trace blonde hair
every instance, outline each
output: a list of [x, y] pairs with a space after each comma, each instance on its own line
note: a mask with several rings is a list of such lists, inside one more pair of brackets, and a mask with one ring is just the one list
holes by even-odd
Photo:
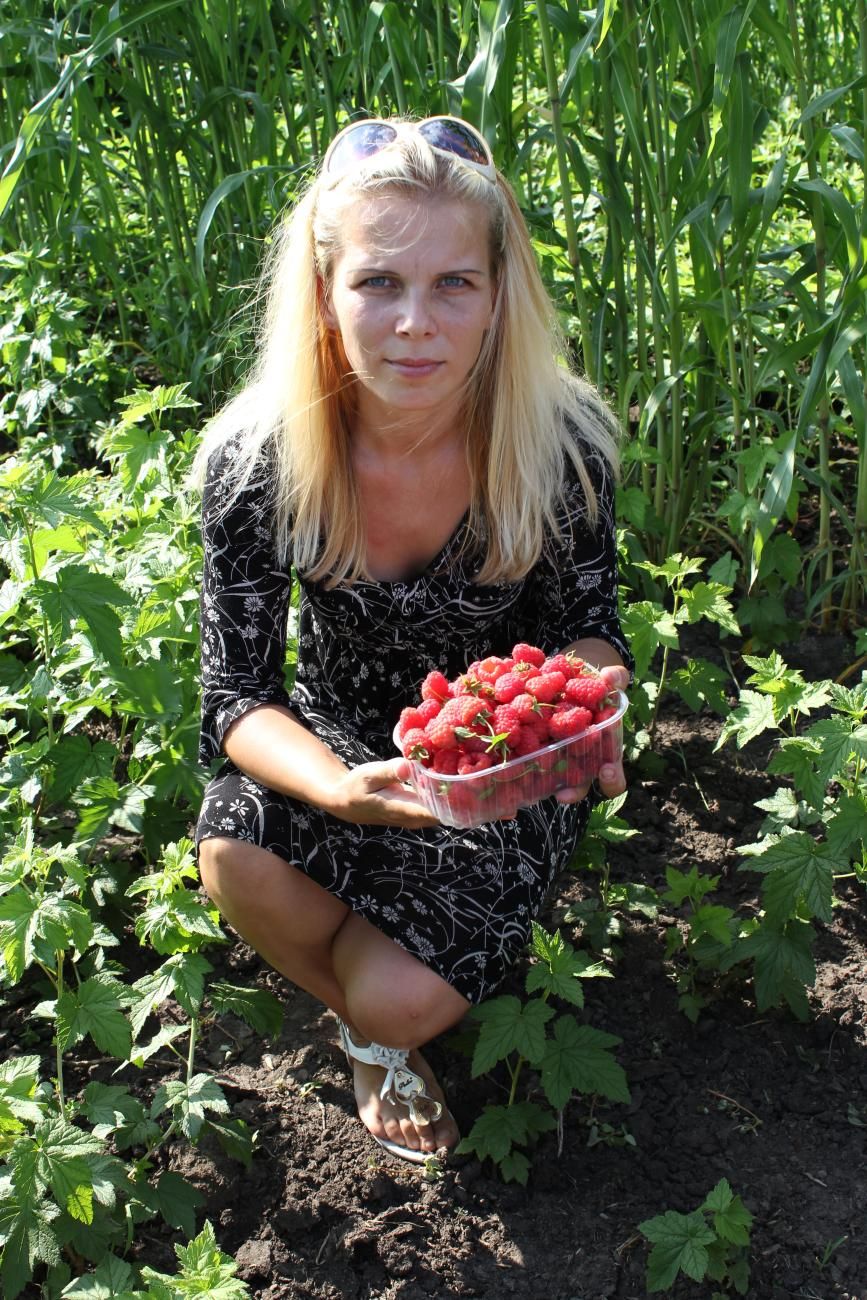
[[262, 311], [257, 359], [242, 390], [209, 422], [193, 466], [192, 480], [201, 485], [210, 455], [231, 441], [228, 504], [247, 484], [265, 448], [272, 452], [275, 550], [282, 563], [290, 556], [300, 573], [331, 586], [367, 577], [363, 534], [350, 453], [356, 387], [336, 337], [323, 321], [318, 280], [329, 286], [339, 248], [340, 220], [350, 204], [376, 194], [433, 197], [476, 203], [487, 211], [496, 295], [493, 318], [467, 385], [464, 407], [471, 494], [468, 537], [482, 540], [476, 582], [514, 581], [524, 576], [540, 558], [546, 527], [555, 533], [570, 461], [582, 483], [590, 522], [597, 521], [597, 502], [579, 443], [616, 470], [618, 432], [614, 418], [593, 388], [569, 370], [564, 341], [535, 260], [524, 220], [512, 191], [499, 172], [495, 183], [451, 156], [434, 151], [417, 132], [402, 132], [395, 142], [336, 181], [319, 174], [277, 230], [262, 273]]

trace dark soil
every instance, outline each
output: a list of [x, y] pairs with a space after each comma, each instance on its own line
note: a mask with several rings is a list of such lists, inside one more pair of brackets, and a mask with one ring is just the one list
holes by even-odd
[[[454, 1156], [438, 1178], [381, 1153], [355, 1118], [347, 1066], [335, 1043], [333, 1020], [320, 1006], [264, 968], [254, 953], [239, 944], [226, 959], [233, 979], [257, 979], [282, 997], [287, 1016], [280, 1040], [269, 1046], [234, 1021], [212, 1032], [201, 1048], [234, 1105], [258, 1135], [258, 1150], [248, 1171], [206, 1144], [172, 1150], [170, 1162], [202, 1189], [222, 1248], [236, 1257], [241, 1275], [261, 1300], [417, 1300], [425, 1296], [541, 1300], [637, 1300], [646, 1296], [647, 1245], [636, 1225], [666, 1210], [692, 1211], [723, 1176], [753, 1214], [749, 1297], [867, 1300], [867, 1108], [864, 1004], [867, 934], [860, 887], [844, 881], [833, 925], [819, 929], [811, 1021], [802, 1024], [783, 1009], [758, 1015], [750, 985], [729, 977], [694, 1026], [681, 1012], [663, 934], [679, 918], [626, 916], [611, 967], [616, 978], [586, 983], [586, 1021], [622, 1038], [617, 1054], [631, 1085], [630, 1105], [597, 1104], [591, 1117], [621, 1143], [590, 1144], [590, 1101], [573, 1099], [564, 1115], [561, 1151], [556, 1132], [539, 1140], [527, 1188], [501, 1183], [489, 1165]], [[763, 769], [768, 750], [713, 752], [719, 721], [673, 710], [664, 719], [656, 741], [665, 769], [652, 780], [635, 772], [623, 815], [639, 834], [610, 853], [613, 880], [642, 882], [663, 890], [667, 864], [721, 876], [712, 900], [750, 912], [757, 907], [759, 876], [739, 869], [739, 846], [754, 838], [763, 815], [753, 804], [774, 789]], [[468, 1060], [445, 1038], [428, 1051], [466, 1134], [485, 1103], [504, 1101], [501, 1078], [470, 1079]], [[594, 895], [598, 878], [586, 872], [568, 874], [546, 923], [560, 925], [569, 906]], [[151, 1265], [173, 1269], [170, 1239], [151, 1236], [139, 1252]], [[670, 1294], [685, 1300], [712, 1295], [715, 1287], [679, 1283]], [[811, 677], [828, 675], [827, 645], [819, 668], [802, 649], [803, 667]], [[562, 923], [564, 935], [580, 943], [580, 930]]]

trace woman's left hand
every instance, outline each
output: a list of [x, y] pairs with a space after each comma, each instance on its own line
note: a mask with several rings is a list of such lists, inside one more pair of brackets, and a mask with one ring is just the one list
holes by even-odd
[[[627, 785], [622, 761], [604, 763], [596, 777], [596, 785], [604, 799], [611, 799], [625, 792]], [[611, 690], [626, 691], [630, 679], [628, 670], [621, 666], [607, 666], [600, 669], [600, 675], [608, 681]], [[578, 803], [588, 795], [592, 782], [576, 787], [568, 787], [557, 792], [556, 797], [562, 803]]]

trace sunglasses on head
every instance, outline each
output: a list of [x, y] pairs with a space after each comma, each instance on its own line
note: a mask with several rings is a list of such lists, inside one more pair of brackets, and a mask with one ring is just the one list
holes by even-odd
[[336, 179], [388, 147], [402, 134], [414, 132], [419, 134], [435, 152], [458, 158], [461, 162], [482, 174], [492, 183], [496, 181], [496, 169], [488, 143], [473, 126], [459, 118], [448, 116], [437, 116], [418, 122], [404, 122], [396, 123], [381, 119], [367, 119], [349, 125], [336, 136], [327, 150], [323, 165], [324, 174]]

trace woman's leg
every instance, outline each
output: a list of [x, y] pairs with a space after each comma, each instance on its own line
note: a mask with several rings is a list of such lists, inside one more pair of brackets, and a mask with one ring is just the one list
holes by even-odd
[[[203, 885], [225, 919], [274, 968], [326, 1004], [351, 1026], [358, 1044], [372, 1039], [386, 1046], [412, 1049], [408, 1065], [424, 1078], [432, 1095], [443, 1096], [425, 1060], [415, 1049], [460, 1019], [470, 1004], [445, 981], [285, 860], [247, 842], [212, 836], [199, 845], [199, 868]], [[395, 1108], [379, 1099], [383, 1069], [353, 1061], [360, 1116], [371, 1132], [417, 1149], [432, 1150], [455, 1143], [458, 1132], [446, 1108], [439, 1122], [417, 1130], [402, 1107]]]

